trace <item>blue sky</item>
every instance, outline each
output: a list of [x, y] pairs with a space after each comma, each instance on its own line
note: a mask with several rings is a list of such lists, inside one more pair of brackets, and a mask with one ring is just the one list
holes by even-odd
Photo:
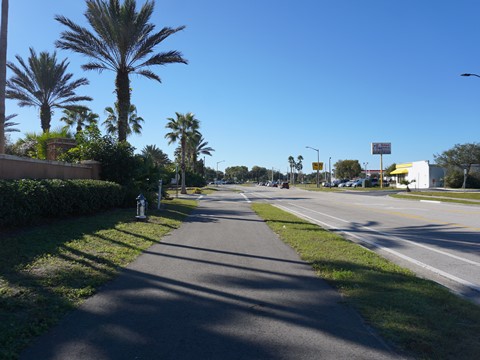
[[[152, 22], [158, 27], [186, 25], [186, 29], [168, 38], [157, 50], [180, 50], [189, 61], [189, 65], [177, 64], [153, 69], [162, 79], [162, 84], [136, 76], [131, 77], [132, 101], [145, 121], [142, 135], [128, 138], [139, 153], [145, 145], [156, 145], [173, 158], [174, 145], [168, 145], [164, 137], [166, 118], [175, 116], [175, 112], [194, 112], [201, 123], [201, 132], [216, 152], [205, 160], [208, 166], [222, 170], [229, 166], [244, 165], [250, 168], [255, 165], [287, 172], [289, 155], [304, 157], [304, 171], [310, 172], [310, 162], [317, 160], [317, 154], [306, 145], [320, 150], [320, 161], [357, 160], [362, 164], [368, 161], [368, 169], [380, 169], [379, 155], [371, 155], [371, 142], [391, 142], [392, 154], [383, 156], [383, 165], [421, 160], [433, 160], [433, 156], [459, 144], [479, 141], [480, 99], [480, 78], [458, 76], [462, 73], [480, 73], [480, 1], [464, 0], [393, 1], [389, 0], [246, 0], [238, 1], [216, 0], [157, 0]], [[84, 25], [85, 2], [81, 0], [12, 0], [9, 12], [8, 60], [13, 61], [16, 53], [27, 59], [29, 46], [38, 51], [54, 51], [54, 42], [64, 28], [53, 19], [58, 13]], [[87, 59], [77, 54], [57, 49], [58, 59], [69, 58], [69, 70], [77, 77], [88, 77], [90, 85], [79, 89], [77, 93], [95, 98], [88, 106], [104, 120], [104, 108], [115, 102], [113, 73], [83, 72], [80, 67]], [[19, 129], [23, 132], [41, 132], [38, 109], [17, 107], [15, 101], [7, 100], [7, 114], [18, 113]], [[61, 110], [53, 115], [52, 128], [60, 126]], [[14, 134], [15, 141], [21, 134]]]

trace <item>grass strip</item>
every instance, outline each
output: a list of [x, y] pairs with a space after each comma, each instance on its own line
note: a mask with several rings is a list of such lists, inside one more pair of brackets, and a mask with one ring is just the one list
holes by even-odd
[[318, 226], [267, 204], [256, 203], [251, 206], [257, 213], [280, 238], [298, 252], [302, 259], [310, 263], [318, 275], [329, 283], [341, 293], [346, 303], [355, 308], [370, 326], [399, 351], [419, 359], [476, 359], [480, 353], [480, 307], [453, 294], [443, 287], [431, 281], [418, 278], [411, 272], [388, 261], [375, 253]]
[[450, 197], [448, 198], [441, 196], [443, 197], [427, 196], [423, 196], [423, 194], [419, 195], [408, 195], [394, 194], [389, 196], [396, 198], [418, 201], [421, 200], [434, 201], [465, 204], [468, 205], [480, 205], [480, 201], [471, 201], [465, 200], [461, 198]]
[[185, 200], [161, 201], [165, 209], [149, 212], [147, 222], [136, 222], [134, 209], [121, 209], [99, 214], [95, 216], [68, 219], [43, 226], [8, 234], [0, 234], [0, 359], [17, 359], [21, 350], [35, 337], [39, 335], [58, 322], [66, 313], [79, 306], [84, 300], [93, 295], [100, 286], [115, 277], [121, 269], [138, 257], [145, 249], [158, 242], [167, 233], [180, 226], [183, 219], [196, 205], [195, 201]]

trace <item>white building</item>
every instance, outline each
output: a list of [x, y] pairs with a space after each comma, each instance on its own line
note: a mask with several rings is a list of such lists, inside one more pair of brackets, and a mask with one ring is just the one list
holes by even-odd
[[429, 164], [429, 160], [424, 160], [422, 161], [417, 161], [409, 163], [397, 164], [395, 170], [390, 173], [390, 175], [394, 175], [396, 179], [397, 187], [401, 188], [405, 188], [408, 186], [400, 184], [404, 180], [411, 182], [409, 186], [410, 189], [425, 189], [439, 187], [443, 187], [444, 183], [445, 169], [439, 165], [433, 164]]

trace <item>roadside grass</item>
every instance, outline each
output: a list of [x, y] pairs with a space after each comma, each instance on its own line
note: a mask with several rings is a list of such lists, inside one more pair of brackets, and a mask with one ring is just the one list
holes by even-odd
[[411, 272], [390, 262], [371, 251], [344, 239], [340, 236], [270, 205], [255, 202], [252, 206], [257, 213], [279, 237], [298, 252], [302, 259], [310, 263], [318, 275], [338, 290], [347, 304], [359, 312], [369, 326], [376, 330], [383, 338], [401, 353], [421, 359], [469, 359], [478, 358], [480, 351], [480, 307], [451, 293], [445, 288], [433, 282], [418, 278]]
[[470, 205], [480, 205], [480, 192], [461, 192], [453, 191], [455, 192], [439, 191], [436, 192], [418, 191], [402, 194], [397, 194], [391, 195], [392, 197], [410, 200], [425, 200], [446, 202], [459, 203]]
[[138, 257], [143, 250], [160, 241], [161, 237], [179, 226], [186, 215], [191, 212], [196, 205], [195, 201], [185, 200], [162, 201], [164, 208], [160, 211], [149, 211], [147, 222], [135, 222], [135, 209], [122, 209], [98, 214], [94, 216], [68, 219], [29, 229], [0, 234], [0, 359], [16, 359], [22, 349], [28, 345], [31, 340], [59, 321], [65, 314], [78, 306], [87, 298], [93, 295], [100, 286], [115, 277], [121, 269]]

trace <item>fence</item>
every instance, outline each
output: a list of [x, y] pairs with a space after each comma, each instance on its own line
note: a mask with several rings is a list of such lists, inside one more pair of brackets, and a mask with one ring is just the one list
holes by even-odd
[[96, 180], [100, 179], [100, 172], [101, 164], [96, 161], [84, 161], [79, 164], [72, 164], [64, 162], [47, 160], [40, 160], [9, 155], [0, 155], [0, 179], [94, 179]]

